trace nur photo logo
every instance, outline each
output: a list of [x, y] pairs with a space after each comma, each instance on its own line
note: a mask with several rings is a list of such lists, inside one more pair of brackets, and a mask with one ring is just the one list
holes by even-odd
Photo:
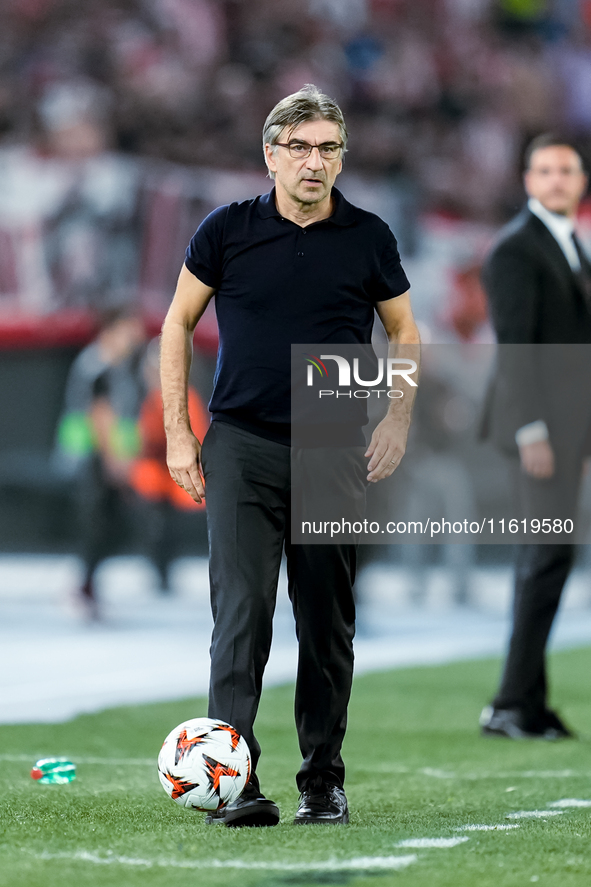
[[[419, 368], [414, 360], [407, 358], [377, 358], [376, 375], [374, 379], [361, 379], [359, 357], [350, 361], [342, 355], [332, 354], [323, 354], [319, 356], [308, 354], [305, 358], [307, 365], [306, 387], [315, 387], [315, 381], [333, 381], [337, 388], [329, 389], [318, 389], [318, 397], [353, 397], [365, 399], [375, 394], [378, 398], [383, 394], [392, 399], [398, 399], [404, 397], [404, 392], [393, 387], [395, 377], [402, 377], [409, 386], [417, 388], [417, 382], [411, 377]], [[352, 379], [354, 384], [361, 387], [352, 389]], [[377, 388], [385, 382], [387, 388]], [[327, 367], [328, 360], [335, 362]], [[335, 389], [351, 389], [347, 391], [340, 391]]]

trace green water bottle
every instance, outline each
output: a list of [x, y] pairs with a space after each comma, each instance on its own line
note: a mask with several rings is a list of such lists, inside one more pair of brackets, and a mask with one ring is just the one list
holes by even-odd
[[76, 769], [75, 764], [68, 760], [60, 758], [48, 758], [37, 761], [31, 771], [31, 777], [40, 783], [45, 784], [63, 784], [71, 782], [76, 778]]

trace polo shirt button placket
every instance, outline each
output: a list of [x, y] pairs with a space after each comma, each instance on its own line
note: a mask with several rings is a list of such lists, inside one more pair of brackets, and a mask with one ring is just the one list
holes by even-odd
[[[302, 251], [298, 251], [297, 255], [299, 256], [297, 257], [304, 257], [304, 252]], [[302, 234], [300, 235], [306, 235], [306, 233], [307, 233], [305, 228], [303, 228], [300, 233]]]

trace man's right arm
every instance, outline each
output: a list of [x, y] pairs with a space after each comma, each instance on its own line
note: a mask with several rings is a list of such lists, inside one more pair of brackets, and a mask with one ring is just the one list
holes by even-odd
[[192, 355], [192, 342], [194, 329], [215, 291], [212, 287], [206, 286], [184, 266], [180, 273], [175, 294], [162, 328], [161, 341], [161, 382], [165, 429], [167, 438], [167, 464], [173, 480], [188, 492], [196, 502], [201, 502], [205, 494], [203, 480], [199, 469], [201, 445], [193, 433], [190, 425], [188, 406], [188, 384]]

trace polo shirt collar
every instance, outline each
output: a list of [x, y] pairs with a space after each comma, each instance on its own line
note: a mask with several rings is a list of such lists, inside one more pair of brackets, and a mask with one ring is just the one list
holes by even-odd
[[[333, 187], [331, 194], [334, 200], [334, 211], [332, 215], [321, 221], [330, 222], [339, 226], [347, 226], [353, 224], [355, 220], [354, 206], [348, 202], [339, 190]], [[261, 196], [259, 200], [259, 214], [262, 218], [281, 217], [277, 209], [275, 199], [275, 186], [271, 191]]]
[[353, 205], [349, 203], [339, 190], [333, 187], [331, 194], [334, 200], [334, 211], [331, 217], [326, 220], [343, 227], [353, 224], [355, 220], [355, 209]]
[[273, 187], [270, 192], [260, 196], [259, 201], [259, 215], [264, 218], [281, 217], [276, 207], [275, 196], [275, 187]]

